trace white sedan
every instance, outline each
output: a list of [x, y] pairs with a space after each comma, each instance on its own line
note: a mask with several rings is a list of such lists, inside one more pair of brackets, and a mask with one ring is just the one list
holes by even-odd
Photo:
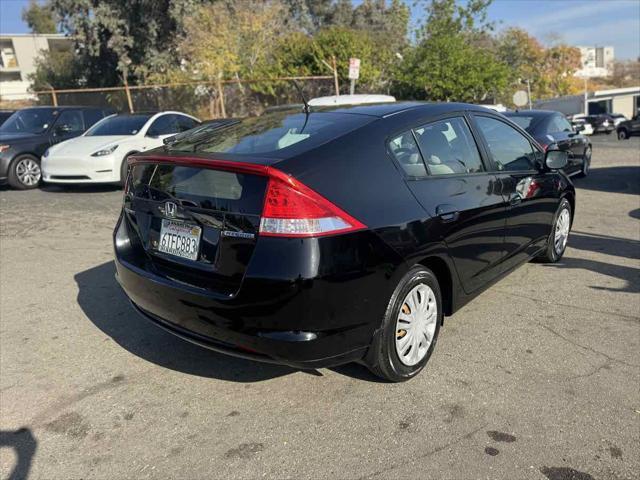
[[127, 167], [126, 160], [128, 156], [163, 145], [163, 139], [198, 126], [200, 123], [198, 119], [180, 112], [167, 111], [159, 113], [141, 113], [112, 115], [101, 120], [81, 136], [52, 146], [43, 155], [41, 161], [43, 180], [49, 183], [114, 183], [123, 182]]

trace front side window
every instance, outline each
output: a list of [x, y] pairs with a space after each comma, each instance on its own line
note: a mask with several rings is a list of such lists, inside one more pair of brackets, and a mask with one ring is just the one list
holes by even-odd
[[11, 115], [0, 128], [0, 133], [28, 133], [37, 134], [44, 133], [52, 124], [55, 121], [58, 111], [47, 108], [31, 108], [18, 111]]
[[490, 153], [499, 171], [513, 171], [534, 170], [534, 162], [535, 152], [528, 139], [515, 129], [504, 122], [488, 117], [480, 116], [476, 116], [476, 121], [480, 130], [486, 141]]
[[484, 169], [478, 149], [466, 121], [461, 116], [431, 123], [416, 129], [415, 133], [430, 174], [435, 175], [477, 173], [484, 171]]
[[410, 131], [397, 136], [388, 142], [388, 146], [389, 150], [408, 176], [415, 177], [423, 177], [427, 175], [426, 169], [413, 135]]
[[62, 133], [66, 134], [75, 133], [81, 133], [84, 129], [82, 116], [80, 111], [74, 110], [64, 110], [59, 116], [55, 126], [56, 131]]

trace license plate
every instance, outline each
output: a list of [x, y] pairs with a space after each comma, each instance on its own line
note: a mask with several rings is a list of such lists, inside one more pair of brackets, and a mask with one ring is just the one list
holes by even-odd
[[162, 221], [158, 250], [164, 253], [192, 260], [197, 260], [201, 233], [201, 227], [181, 222], [164, 219]]

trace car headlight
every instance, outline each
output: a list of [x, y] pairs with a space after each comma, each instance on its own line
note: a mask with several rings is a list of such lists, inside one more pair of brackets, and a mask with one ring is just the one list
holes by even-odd
[[117, 149], [118, 145], [116, 145], [97, 151], [90, 156], [97, 157], [104, 156], [108, 155], [112, 153]]
[[9, 149], [10, 149], [10, 145], [0, 145], [0, 153], [1, 153]]

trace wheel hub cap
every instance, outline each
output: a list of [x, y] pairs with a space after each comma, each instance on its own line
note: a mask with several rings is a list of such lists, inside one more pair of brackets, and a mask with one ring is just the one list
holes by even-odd
[[413, 366], [420, 362], [425, 356], [432, 342], [435, 333], [438, 316], [438, 308], [434, 292], [430, 287], [423, 283], [414, 287], [407, 295], [404, 300], [397, 319], [395, 336], [396, 351], [400, 360], [404, 365]]

